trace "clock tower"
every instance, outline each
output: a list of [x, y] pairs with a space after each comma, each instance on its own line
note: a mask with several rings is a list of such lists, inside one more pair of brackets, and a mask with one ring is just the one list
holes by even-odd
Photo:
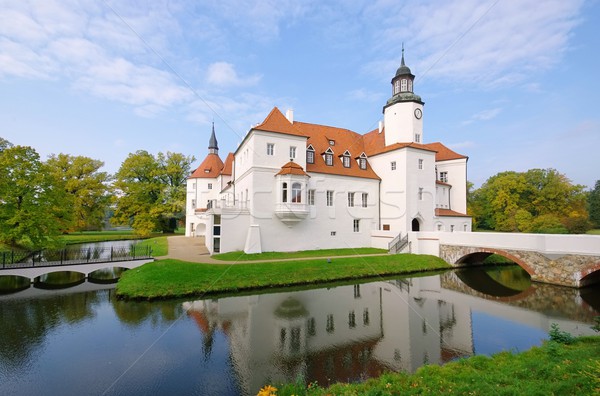
[[385, 131], [385, 146], [400, 142], [405, 143], [413, 142], [418, 143], [423, 143], [423, 129], [422, 125], [423, 107], [424, 103], [418, 95], [414, 94], [413, 90], [414, 76], [411, 72], [410, 68], [405, 65], [404, 56], [404, 48], [402, 48], [402, 55], [401, 64], [391, 81], [392, 87], [392, 96], [383, 108]]

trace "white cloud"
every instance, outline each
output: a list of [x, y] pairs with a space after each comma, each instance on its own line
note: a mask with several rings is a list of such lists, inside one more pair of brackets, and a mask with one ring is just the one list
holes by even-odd
[[473, 115], [467, 120], [462, 123], [463, 125], [467, 125], [471, 124], [476, 121], [488, 121], [494, 118], [502, 112], [502, 108], [498, 107], [495, 107], [497, 108], [487, 109], [479, 112]]
[[[453, 0], [444, 2], [432, 1], [415, 1], [394, 5], [381, 1], [374, 4], [370, 9], [382, 19], [383, 32], [377, 41], [376, 50], [395, 54], [390, 60], [396, 65], [400, 64], [401, 43], [405, 41], [407, 63], [418, 77], [441, 79], [461, 83], [476, 84], [493, 87], [500, 84], [512, 84], [522, 81], [528, 76], [556, 65], [561, 59], [573, 29], [579, 22], [579, 16], [583, 4], [582, 0], [571, 1], [553, 0], [544, 1], [543, 6], [536, 0], [522, 0], [517, 2], [489, 1], [484, 3], [477, 0]], [[381, 70], [373, 63], [366, 66], [371, 71], [389, 75], [391, 69]]]
[[249, 86], [257, 84], [260, 80], [261, 76], [257, 75], [241, 78], [237, 73], [233, 65], [226, 62], [217, 62], [212, 64], [208, 67], [207, 76], [206, 78], [208, 83], [219, 86], [227, 87], [236, 86]]
[[384, 95], [381, 91], [372, 91], [365, 89], [356, 89], [349, 92], [347, 96], [351, 99], [359, 101], [374, 102], [381, 101]]

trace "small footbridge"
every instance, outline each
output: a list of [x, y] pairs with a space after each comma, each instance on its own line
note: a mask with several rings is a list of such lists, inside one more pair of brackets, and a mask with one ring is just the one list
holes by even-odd
[[132, 269], [154, 260], [152, 256], [152, 251], [150, 247], [139, 247], [135, 247], [117, 249], [109, 248], [70, 249], [38, 251], [34, 252], [1, 252], [0, 257], [0, 276], [17, 276], [27, 278], [33, 283], [36, 278], [54, 272], [77, 272], [82, 274], [87, 278], [95, 271], [110, 268], [119, 268]]
[[419, 232], [410, 234], [413, 251], [422, 254], [430, 254], [438, 256], [454, 266], [459, 267], [466, 266], [472, 263], [480, 263], [488, 256], [492, 254], [498, 254], [507, 258], [516, 263], [526, 270], [534, 281], [579, 288], [592, 284], [600, 282], [600, 236], [588, 235], [564, 235], [542, 234], [468, 232]]

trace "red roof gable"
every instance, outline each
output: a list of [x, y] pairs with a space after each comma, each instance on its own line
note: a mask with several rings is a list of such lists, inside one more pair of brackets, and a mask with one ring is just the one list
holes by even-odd
[[223, 163], [218, 154], [209, 153], [202, 163], [200, 165], [188, 178], [216, 178], [220, 173], [223, 168]]
[[232, 174], [233, 163], [234, 159], [234, 155], [233, 153], [229, 153], [226, 158], [223, 168], [220, 174], [223, 175], [231, 176]]
[[277, 107], [274, 107], [273, 109], [261, 124], [257, 125], [252, 129], [280, 133], [299, 136], [305, 136], [293, 126], [286, 117], [281, 113]]
[[425, 146], [432, 150], [436, 151], [436, 161], [442, 161], [458, 159], [468, 159], [468, 157], [457, 153], [447, 147], [439, 142], [430, 143], [425, 145]]

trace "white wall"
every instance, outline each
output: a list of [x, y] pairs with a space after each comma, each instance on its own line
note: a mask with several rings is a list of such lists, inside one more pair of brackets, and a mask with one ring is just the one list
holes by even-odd
[[386, 146], [400, 142], [411, 142], [415, 141], [415, 134], [420, 134], [420, 142], [423, 143], [423, 118], [419, 119], [415, 118], [414, 111], [418, 108], [423, 110], [423, 106], [419, 103], [413, 102], [400, 102], [385, 108], [384, 113], [385, 135], [385, 142]]
[[452, 160], [437, 162], [437, 168], [438, 174], [441, 172], [447, 172], [448, 178], [447, 183], [451, 185], [450, 205], [450, 209], [460, 213], [467, 214], [466, 202], [467, 164], [467, 159], [455, 159], [457, 160]]

